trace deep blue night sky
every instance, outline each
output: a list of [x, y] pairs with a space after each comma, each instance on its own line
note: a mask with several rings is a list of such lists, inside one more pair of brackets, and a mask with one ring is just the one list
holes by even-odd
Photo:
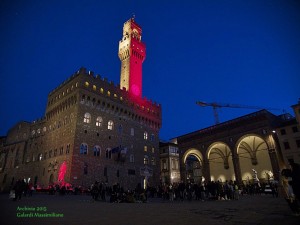
[[[214, 125], [213, 109], [196, 106], [195, 101], [217, 102], [283, 109], [271, 112], [277, 115], [284, 111], [292, 113], [291, 105], [296, 104], [300, 95], [299, 87], [300, 81], [300, 2], [288, 0], [276, 1], [251, 0], [239, 1], [188, 0], [184, 1], [168, 0], [107, 0], [103, 1], [93, 0], [77, 1], [35, 0], [2, 0], [0, 4], [0, 24], [1, 28], [0, 45], [0, 94], [1, 98], [0, 123], [0, 135], [5, 135], [9, 128], [22, 120], [31, 121], [44, 116], [48, 93], [65, 80], [82, 66], [114, 82], [119, 84], [120, 64], [118, 56], [118, 43], [122, 36], [123, 23], [135, 14], [135, 20], [143, 29], [142, 39], [146, 44], [146, 59], [143, 65], [143, 95], [161, 104], [163, 111], [163, 124], [160, 135], [161, 139], [167, 140], [180, 135]], [[222, 122], [256, 111], [252, 109], [221, 108], [218, 113]]]

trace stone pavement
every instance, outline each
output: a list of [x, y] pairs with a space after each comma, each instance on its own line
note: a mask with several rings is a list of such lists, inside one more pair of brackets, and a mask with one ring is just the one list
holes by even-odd
[[[52, 196], [44, 194], [36, 194], [32, 197], [24, 197], [19, 201], [14, 202], [8, 198], [8, 194], [0, 194], [0, 224], [5, 225], [37, 225], [41, 224], [46, 225], [119, 225], [197, 225], [201, 224], [210, 225], [285, 225], [300, 224], [300, 217], [294, 216], [283, 198], [274, 198], [270, 195], [252, 196], [243, 196], [237, 201], [192, 201], [174, 202], [164, 201], [160, 199], [151, 199], [146, 203], [119, 203], [95, 202], [91, 201], [91, 196], [82, 195], [78, 196], [69, 195], [67, 196]], [[23, 215], [32, 216], [28, 218], [19, 217]], [[41, 217], [47, 215], [49, 217]]]

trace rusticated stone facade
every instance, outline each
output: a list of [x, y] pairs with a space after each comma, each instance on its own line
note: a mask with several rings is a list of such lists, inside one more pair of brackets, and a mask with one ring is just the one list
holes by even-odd
[[[157, 185], [159, 181], [159, 130], [161, 126], [161, 106], [142, 97], [142, 59], [137, 70], [131, 69], [126, 79], [136, 92], [139, 87], [139, 94], [132, 92], [130, 88], [114, 84], [84, 68], [80, 69], [58, 87], [49, 93], [45, 116], [41, 119], [32, 123], [20, 122], [10, 129], [6, 137], [1, 137], [0, 154], [0, 190], [7, 190], [20, 178], [37, 185], [44, 186], [54, 183], [69, 183], [75, 186], [83, 186], [88, 187], [96, 181], [107, 182], [109, 186], [118, 183], [125, 188], [135, 188], [139, 182], [142, 186], [151, 185]], [[137, 61], [140, 57], [132, 49], [135, 45], [128, 48], [129, 60], [126, 64], [121, 60], [122, 67], [129, 66]], [[129, 24], [133, 27], [139, 29], [141, 36], [141, 28], [131, 19], [125, 23], [124, 27]], [[136, 30], [134, 29], [122, 34], [135, 38]]]
[[88, 72], [83, 68], [49, 94], [45, 118], [31, 123], [21, 122], [11, 129], [1, 147], [1, 167], [0, 180], [2, 189], [7, 189], [18, 178], [30, 179], [34, 183], [45, 187], [50, 183], [57, 182], [60, 167], [64, 161], [68, 167], [63, 180], [77, 186], [88, 186], [96, 180], [107, 182], [111, 185], [117, 182], [127, 188], [133, 188], [138, 184], [144, 182], [145, 176], [140, 171], [147, 167], [151, 174], [146, 174], [149, 186], [159, 183], [159, 131], [161, 124], [161, 106], [145, 99], [132, 100], [127, 91], [123, 90], [99, 76], [94, 76], [92, 72]]

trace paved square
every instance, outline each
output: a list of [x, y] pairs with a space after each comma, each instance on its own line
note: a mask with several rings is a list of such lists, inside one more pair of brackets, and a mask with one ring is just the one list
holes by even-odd
[[[243, 196], [237, 201], [182, 201], [164, 201], [157, 198], [151, 199], [146, 203], [112, 203], [97, 201], [95, 203], [89, 195], [71, 195], [61, 196], [57, 195], [53, 196], [45, 194], [36, 194], [32, 197], [24, 197], [19, 201], [14, 202], [8, 198], [8, 194], [0, 194], [1, 210], [1, 225], [7, 225], [32, 224], [36, 225], [40, 224], [47, 225], [105, 225], [161, 225], [197, 225], [201, 224], [210, 225], [224, 225], [228, 224], [241, 225], [286, 225], [299, 224], [300, 217], [293, 216], [287, 204], [283, 198], [274, 198], [270, 195], [252, 196]], [[20, 217], [26, 215], [31, 217], [28, 218]], [[47, 218], [42, 216], [48, 215]]]

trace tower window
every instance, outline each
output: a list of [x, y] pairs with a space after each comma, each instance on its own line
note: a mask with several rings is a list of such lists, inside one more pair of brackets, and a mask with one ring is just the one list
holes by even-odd
[[114, 124], [112, 120], [108, 121], [108, 128], [109, 130], [113, 130], [113, 128]]
[[148, 138], [148, 134], [145, 130], [144, 135], [144, 140], [147, 140]]
[[148, 165], [149, 163], [149, 158], [146, 154], [144, 157], [144, 165]]
[[99, 146], [97, 144], [94, 148], [94, 156], [100, 156], [101, 154], [101, 150]]
[[90, 123], [91, 121], [91, 115], [89, 113], [85, 113], [84, 116], [84, 123]]
[[99, 126], [100, 127], [102, 123], [103, 119], [102, 121], [102, 117], [97, 117], [96, 122], [96, 126]]
[[80, 154], [87, 154], [88, 152], [88, 145], [86, 143], [82, 143], [80, 147]]

